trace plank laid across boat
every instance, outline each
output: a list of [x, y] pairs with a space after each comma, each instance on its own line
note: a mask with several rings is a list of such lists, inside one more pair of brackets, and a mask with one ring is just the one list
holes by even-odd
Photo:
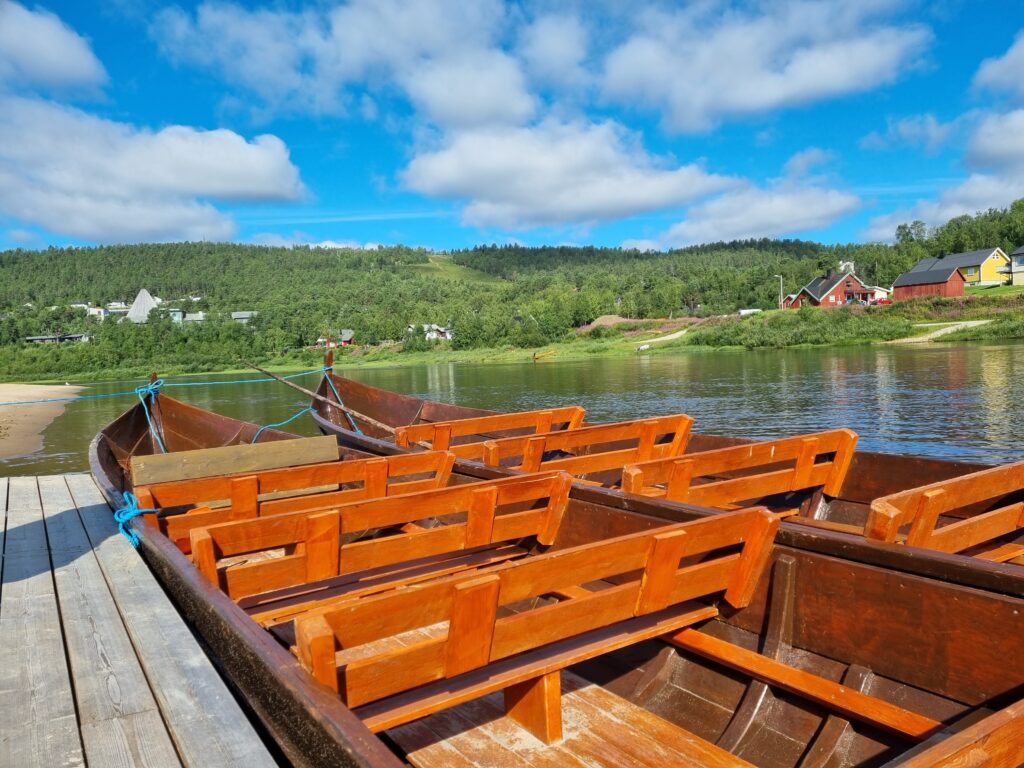
[[[160, 510], [135, 523], [145, 556], [256, 712], [296, 764], [393, 765], [582, 765], [655, 764], [800, 766], [1018, 764], [1024, 759], [1024, 597], [1019, 550], [1021, 471], [856, 453], [854, 433], [843, 430], [761, 443], [689, 435], [692, 420], [682, 415], [615, 425], [583, 425], [580, 408], [501, 416], [407, 398], [336, 377], [319, 391], [343, 401], [350, 413], [317, 401], [317, 420], [338, 438], [291, 439], [286, 433], [265, 433], [249, 447], [257, 427], [206, 413], [161, 394], [149, 401], [153, 422], [170, 454], [155, 456], [146, 418], [130, 410], [97, 436], [90, 453], [94, 474], [114, 504], [131, 488], [142, 507]], [[398, 443], [381, 439], [376, 421], [396, 427]]]

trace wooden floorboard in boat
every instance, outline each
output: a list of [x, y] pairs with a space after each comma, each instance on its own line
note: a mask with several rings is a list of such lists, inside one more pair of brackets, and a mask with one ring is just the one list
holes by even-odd
[[418, 768], [471, 765], [511, 768], [570, 766], [590, 766], [596, 768], [614, 768], [637, 765], [710, 767], [717, 766], [749, 766], [744, 761], [596, 685], [587, 682], [569, 672], [563, 672], [562, 716], [563, 720], [563, 739], [553, 745], [546, 745], [512, 720], [504, 716], [502, 694], [494, 693], [388, 731], [387, 735], [405, 752], [409, 762]]
[[0, 645], [4, 650], [0, 673], [0, 766], [37, 766], [238, 766], [268, 768], [277, 764], [143, 561], [117, 531], [110, 510], [89, 475], [0, 478], [0, 550], [3, 554], [0, 599]]

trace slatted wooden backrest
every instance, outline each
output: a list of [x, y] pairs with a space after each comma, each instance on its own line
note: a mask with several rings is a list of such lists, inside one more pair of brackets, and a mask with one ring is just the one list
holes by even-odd
[[[455, 551], [532, 537], [543, 547], [554, 543], [567, 503], [572, 478], [563, 472], [453, 486], [443, 489], [355, 502], [327, 512], [301, 512], [220, 524], [192, 530], [190, 536], [193, 560], [206, 577], [234, 599], [340, 574], [345, 574]], [[282, 548], [296, 548], [294, 553], [281, 558], [263, 559], [218, 569], [217, 562], [224, 558]], [[327, 525], [334, 525], [334, 556], [328, 560], [318, 555], [311, 565], [310, 536], [319, 541]], [[415, 525], [417, 520], [455, 516], [450, 523], [428, 528]], [[399, 532], [359, 541], [351, 541], [370, 532], [395, 529]]]
[[[223, 476], [150, 485], [138, 489], [137, 496], [148, 499], [147, 507], [164, 508], [200, 504], [186, 513], [164, 517], [159, 520], [161, 530], [185, 552], [189, 552], [189, 534], [192, 529], [220, 523], [315, 509], [326, 509], [360, 500], [441, 488], [447, 485], [455, 458], [450, 452], [437, 451], [377, 458], [338, 461], [293, 468], [272, 470], [237, 476]], [[327, 488], [344, 486], [336, 490], [313, 492], [283, 498], [260, 500], [259, 495]], [[203, 505], [217, 501], [227, 501], [229, 506], [212, 509]]]
[[[842, 429], [770, 441], [752, 443], [686, 455], [676, 458], [630, 465], [623, 470], [622, 491], [712, 507], [727, 505], [786, 492], [821, 487], [827, 495], [836, 495], [844, 480], [855, 449], [857, 435], [850, 430]], [[721, 478], [726, 473], [741, 472], [742, 476]], [[695, 484], [700, 478], [708, 478], [707, 482]]]
[[[566, 430], [573, 430], [579, 427], [585, 415], [585, 409], [578, 406], [565, 407], [503, 414], [405, 426], [396, 429], [395, 440], [399, 446], [406, 447], [416, 443], [429, 443], [433, 450], [452, 450], [459, 458], [478, 459], [482, 456], [482, 442], [485, 436], [510, 430], [526, 430], [535, 434], [545, 433], [555, 430], [562, 424]], [[452, 446], [452, 438], [479, 436], [477, 440]]]
[[[545, 470], [561, 470], [575, 475], [621, 468], [625, 463], [675, 456], [685, 451], [693, 419], [684, 413], [667, 416], [586, 427], [570, 431], [552, 432], [540, 435], [513, 437], [487, 441], [483, 445], [483, 461], [490, 466], [507, 465], [510, 458], [515, 468], [530, 472]], [[544, 460], [544, 455], [556, 451], [575, 455]]]
[[[971, 509], [1024, 490], [1024, 461], [973, 473], [879, 498], [872, 502], [865, 530], [866, 537], [891, 542], [896, 542], [901, 528], [910, 525], [905, 544], [948, 552], [960, 552], [1024, 528], [1024, 504], [1015, 503], [979, 513]], [[937, 526], [938, 518], [945, 515], [964, 518], [942, 526]]]
[[[299, 657], [319, 681], [342, 693], [351, 708], [440, 679], [449, 678], [532, 649], [675, 606], [724, 591], [726, 600], [738, 608], [747, 604], [768, 559], [778, 521], [764, 509], [749, 509], [552, 552], [495, 567], [484, 574], [448, 578], [342, 604], [326, 612], [296, 618], [296, 647]], [[370, 643], [447, 621], [448, 631], [412, 644], [375, 651]], [[339, 675], [337, 648], [349, 650], [366, 645], [366, 653], [346, 664]], [[578, 586], [599, 579], [616, 579], [614, 585], [592, 593]], [[523, 602], [554, 593], [567, 599], [543, 605]], [[519, 603], [523, 611], [500, 616], [499, 607]]]

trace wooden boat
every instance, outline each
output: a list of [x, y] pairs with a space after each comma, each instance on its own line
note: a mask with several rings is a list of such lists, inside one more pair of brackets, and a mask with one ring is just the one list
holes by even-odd
[[[666, 764], [795, 766], [830, 765], [1019, 765], [1024, 758], [1024, 599], [1008, 567], [782, 522], [771, 550], [764, 546], [778, 520], [765, 510], [719, 511], [584, 486], [570, 488], [562, 473], [502, 477], [496, 486], [470, 474], [508, 475], [445, 452], [407, 454], [397, 446], [354, 433], [340, 460], [133, 486], [143, 506], [159, 507], [161, 520], [136, 519], [142, 552], [239, 691], [294, 763], [304, 765]], [[92, 470], [109, 499], [120, 506], [132, 454], [146, 456], [148, 422], [127, 414], [93, 441]], [[220, 450], [254, 431], [240, 422], [220, 421], [160, 394], [154, 418], [191, 438], [183, 446]], [[680, 559], [680, 542], [706, 540], [707, 557]], [[488, 615], [480, 606], [498, 606], [502, 588], [521, 598]], [[924, 464], [917, 476], [956, 473]], [[414, 558], [427, 540], [442, 548]], [[262, 447], [279, 453], [287, 434]], [[252, 557], [283, 546], [284, 557]], [[537, 583], [537, 573], [559, 576]]]
[[[966, 479], [991, 466], [854, 450], [856, 435], [846, 429], [769, 441], [687, 433], [684, 453], [623, 459], [623, 444], [598, 446], [610, 460], [603, 466], [594, 454], [583, 460], [556, 450], [568, 444], [569, 434], [540, 435], [546, 421], [532, 426], [451, 437], [459, 473], [481, 478], [502, 476], [516, 470], [565, 469], [583, 480], [572, 492], [575, 499], [656, 515], [658, 509], [678, 503], [695, 513], [730, 507], [735, 503], [760, 504], [795, 514], [783, 523], [780, 538], [796, 546], [837, 553], [888, 567], [906, 568], [962, 583], [1024, 596], [1024, 518], [1014, 518], [1014, 512], [998, 512], [1000, 505], [1024, 496], [1024, 480], [989, 499], [992, 516], [970, 524], [996, 540], [989, 547], [969, 536], [962, 555], [949, 546], [907, 553], [903, 534], [891, 529], [871, 537], [872, 505], [916, 488], [938, 489], [955, 477]], [[450, 422], [466, 424], [463, 433], [488, 420], [484, 414], [383, 390], [333, 374], [322, 381], [313, 404], [313, 416], [324, 433], [336, 435], [342, 445], [381, 455], [440, 444], [447, 446]], [[330, 405], [340, 397], [344, 405], [394, 429], [395, 435]], [[944, 510], [952, 521], [973, 516], [983, 508], [979, 497], [974, 505]], [[920, 548], [925, 539], [915, 535], [911, 543]], [[581, 475], [577, 470], [589, 468], [599, 471]], [[648, 440], [648, 448], [665, 448]], [[901, 526], [911, 521], [904, 515]]]

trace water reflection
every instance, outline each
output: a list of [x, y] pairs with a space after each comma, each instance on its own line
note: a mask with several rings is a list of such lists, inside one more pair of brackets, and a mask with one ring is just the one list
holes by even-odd
[[[346, 372], [354, 378], [389, 389], [448, 402], [498, 410], [520, 410], [578, 403], [588, 408], [588, 418], [599, 421], [624, 419], [684, 411], [696, 417], [695, 431], [754, 437], [780, 436], [843, 426], [859, 432], [861, 448], [985, 462], [1024, 460], [1016, 435], [1024, 431], [1024, 412], [1014, 406], [1024, 398], [1024, 383], [1016, 373], [1024, 370], [1024, 344], [967, 344], [911, 347], [886, 346], [772, 351], [698, 353], [504, 365], [444, 365], [409, 368], [357, 369]], [[7, 473], [40, 473], [86, 469], [86, 445], [98, 429], [130, 405], [131, 398], [75, 402], [45, 431], [43, 452], [0, 464]], [[191, 387], [174, 391], [175, 396], [211, 410], [262, 424], [281, 421], [306, 404], [301, 394], [274, 383]], [[312, 421], [303, 417], [287, 427], [303, 434], [315, 434]], [[124, 382], [99, 382], [91, 392], [124, 391]]]

